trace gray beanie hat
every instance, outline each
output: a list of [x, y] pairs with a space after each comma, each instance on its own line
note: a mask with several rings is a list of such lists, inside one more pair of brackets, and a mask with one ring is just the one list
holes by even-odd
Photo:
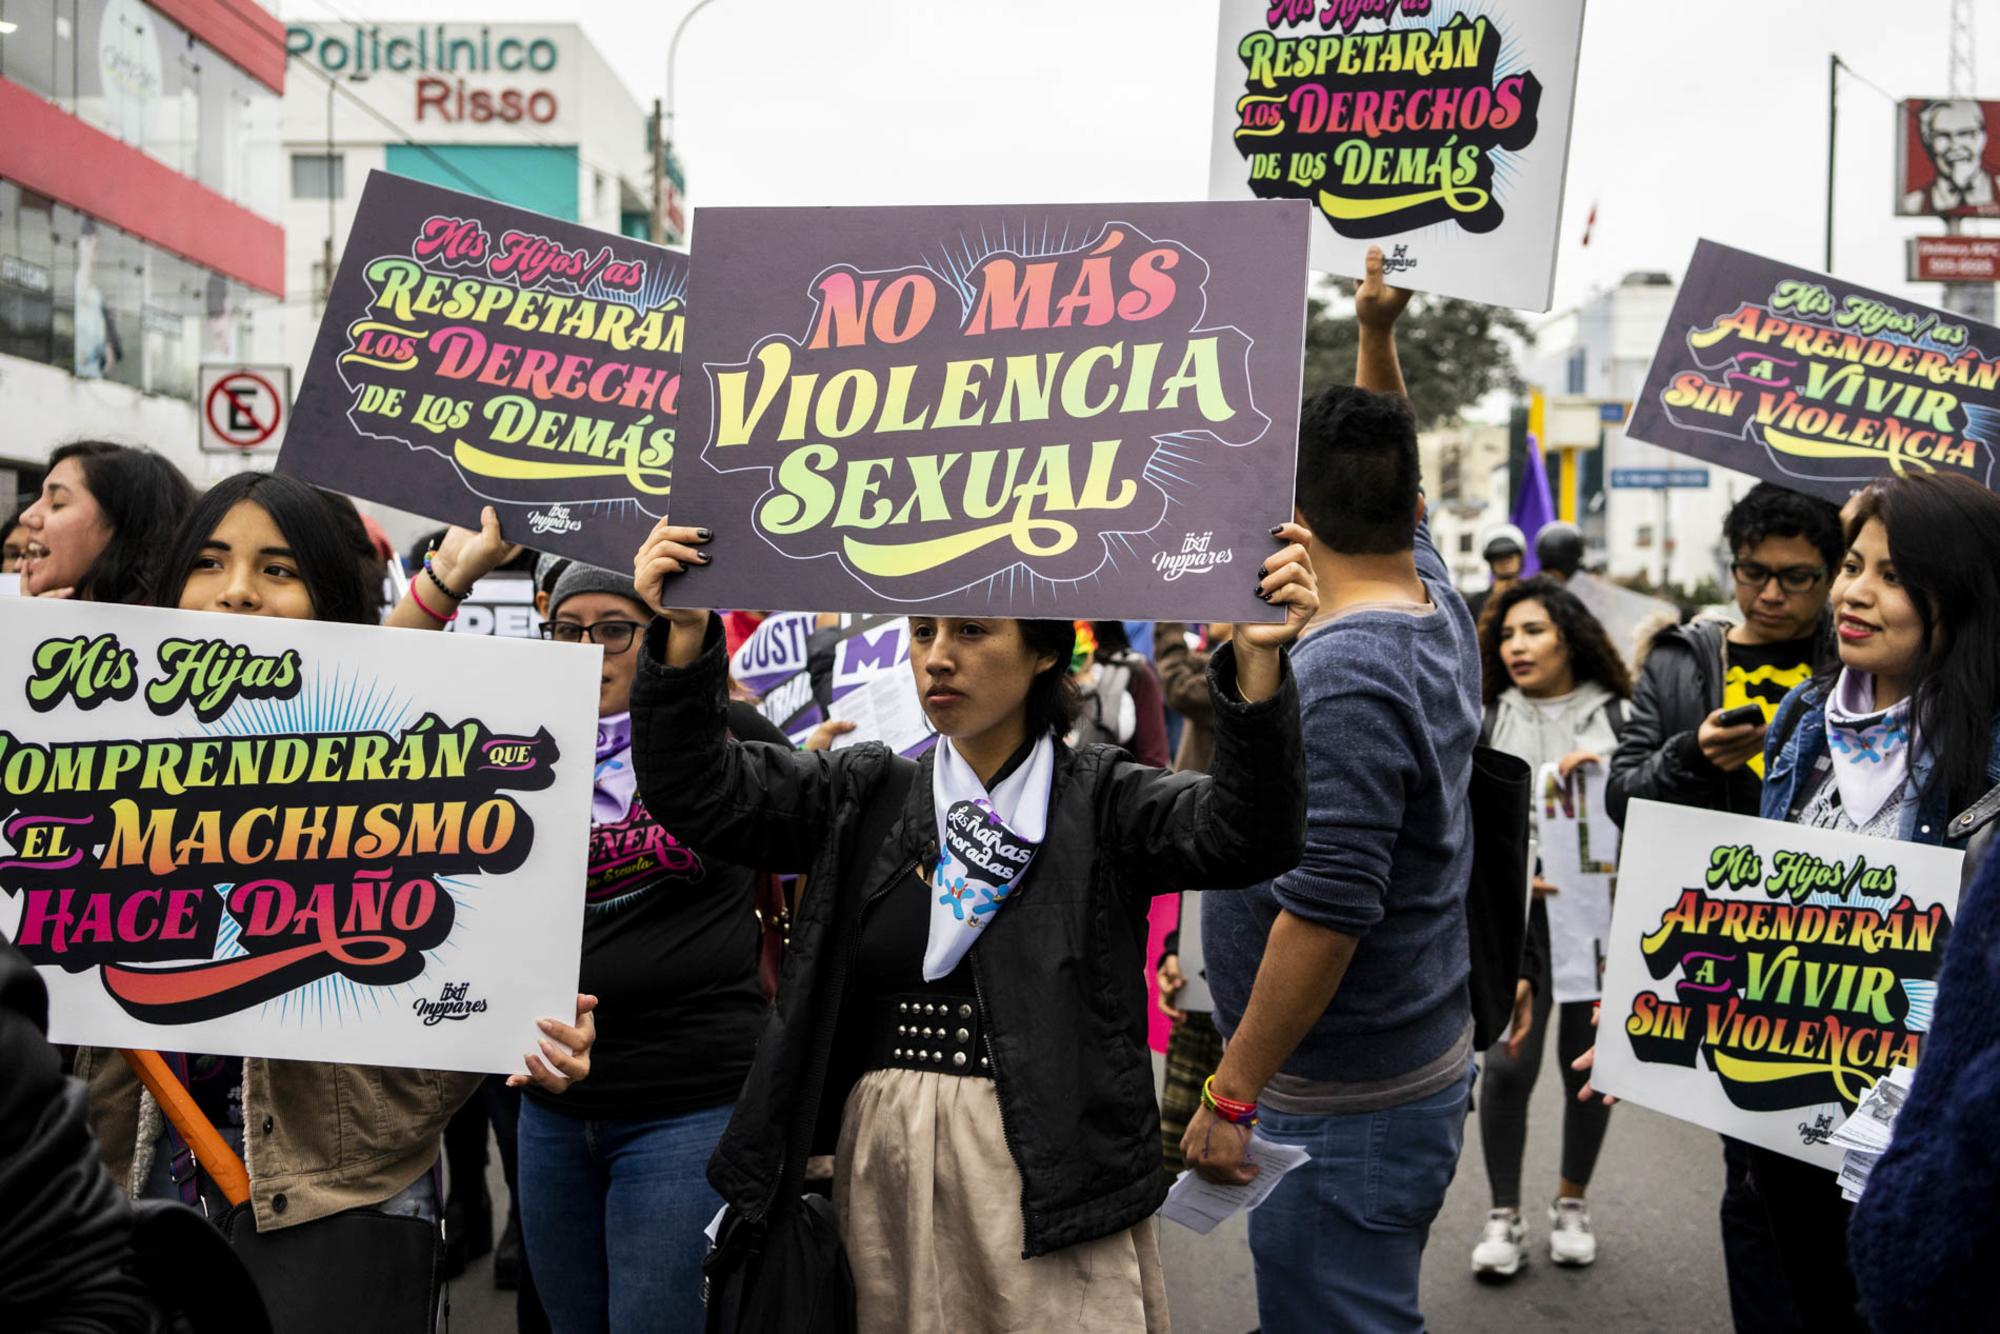
[[533, 572], [533, 581], [534, 589], [539, 592], [552, 592], [552, 581], [560, 576], [560, 573], [574, 563], [570, 558], [544, 553], [538, 556]]
[[590, 593], [612, 594], [630, 601], [650, 618], [651, 614], [630, 577], [578, 562], [573, 562], [559, 575], [550, 599], [549, 614], [552, 618], [564, 602], [573, 596]]

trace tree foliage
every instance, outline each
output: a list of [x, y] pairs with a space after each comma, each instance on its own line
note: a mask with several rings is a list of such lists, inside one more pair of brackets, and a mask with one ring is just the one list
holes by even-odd
[[[1526, 343], [1531, 333], [1525, 321], [1514, 311], [1466, 300], [1418, 295], [1399, 321], [1397, 332], [1399, 358], [1420, 430], [1448, 421], [1493, 389], [1521, 391], [1525, 388], [1504, 333]], [[1352, 383], [1357, 349], [1356, 324], [1351, 314], [1335, 316], [1331, 296], [1310, 296], [1305, 338], [1304, 391], [1309, 395], [1331, 385]]]

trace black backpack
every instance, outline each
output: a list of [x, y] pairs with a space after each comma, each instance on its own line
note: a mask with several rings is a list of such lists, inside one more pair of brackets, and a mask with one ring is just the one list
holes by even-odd
[[1488, 1050], [1507, 1030], [1511, 1020], [1527, 927], [1529, 819], [1533, 771], [1526, 761], [1484, 744], [1475, 747], [1468, 793], [1473, 854], [1466, 904], [1471, 972], [1469, 986], [1476, 1051]]

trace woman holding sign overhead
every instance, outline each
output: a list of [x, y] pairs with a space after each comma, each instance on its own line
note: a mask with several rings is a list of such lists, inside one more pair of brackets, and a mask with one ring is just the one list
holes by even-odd
[[[435, 1220], [440, 1208], [432, 1180], [442, 1126], [481, 1081], [474, 1073], [167, 1053], [167, 1065], [193, 1101], [195, 1118], [170, 1122], [115, 1052], [80, 1050], [75, 1071], [90, 1087], [92, 1128], [112, 1173], [132, 1194], [203, 1203], [219, 1221], [230, 1208], [211, 1176], [216, 1166], [196, 1162], [180, 1129], [185, 1123], [196, 1142], [215, 1131], [248, 1169], [248, 1202], [230, 1225], [292, 1239], [260, 1251], [292, 1276], [263, 1292], [278, 1329], [288, 1328], [287, 1313], [330, 1301], [324, 1283], [298, 1281], [300, 1262], [331, 1277], [353, 1232], [291, 1232], [354, 1210]], [[250, 472], [228, 478], [198, 502], [160, 558], [159, 602], [178, 609], [368, 625], [372, 598], [336, 510], [318, 491], [287, 476]], [[480, 534], [455, 529], [412, 584], [389, 623], [440, 628], [471, 584], [510, 555], [490, 508]], [[514, 1080], [557, 1092], [589, 1073], [593, 999], [580, 996], [576, 1025], [544, 1020], [545, 1041]], [[373, 1271], [360, 1277], [376, 1292], [423, 1287], [433, 1281], [429, 1270], [400, 1276]], [[399, 1247], [395, 1253], [413, 1266], [424, 1262]]]
[[[2000, 808], [2000, 496], [1961, 476], [1914, 475], [1878, 482], [1853, 502], [1845, 524], [1847, 550], [1835, 575], [1831, 602], [1840, 662], [1839, 673], [1795, 687], [1780, 705], [1767, 738], [1763, 817], [1821, 828], [1967, 849], [1968, 874], [1986, 853]], [[1863, 1330], [1846, 1237], [1849, 1214], [1835, 1174], [1753, 1146], [1751, 1171], [1768, 1212], [1797, 1307], [1811, 1330]], [[1961, 943], [1954, 934], [1941, 975], [1932, 1043], [1926, 1046], [1906, 1112], [1913, 1126], [1935, 1125], [1939, 1107], [1956, 1096], [1949, 1068], [1930, 1071], [1936, 1043], [1965, 1022], [1949, 989]], [[1890, 1190], [1921, 1189], [1922, 1178], [1902, 1175], [1924, 1146], [1905, 1142], [1899, 1121], [1898, 1138], [1883, 1162]], [[1922, 1199], [1905, 1194], [1903, 1207], [1953, 1220], [1948, 1194]], [[1917, 1239], [1885, 1238], [1880, 1229], [1868, 1236], [1899, 1250]], [[1990, 1212], [1990, 1200], [1981, 1195], [1973, 1211]], [[1877, 1266], [1894, 1257], [1870, 1255]], [[1989, 1012], [1973, 1022], [1992, 1025]]]
[[[1587, 765], [1603, 769], [1615, 747], [1630, 692], [1630, 675], [1601, 625], [1575, 596], [1551, 578], [1538, 577], [1510, 585], [1493, 599], [1480, 631], [1487, 742], [1540, 770], [1553, 765], [1565, 781]], [[1556, 1000], [1555, 974], [1594, 973], [1595, 961], [1566, 934], [1551, 936], [1547, 896], [1590, 894], [1594, 886], [1551, 883], [1537, 873], [1530, 929], [1537, 961], [1520, 981], [1512, 1032], [1489, 1052], [1477, 1106], [1493, 1206], [1472, 1256], [1473, 1273], [1485, 1279], [1505, 1279], [1516, 1273], [1526, 1258], [1527, 1225], [1521, 1213], [1521, 1177], [1529, 1099], [1540, 1073], [1551, 1017], [1555, 1015], [1559, 1058], [1572, 1095], [1585, 1080], [1568, 1065], [1592, 1043], [1594, 999]], [[1549, 1258], [1558, 1265], [1585, 1266], [1595, 1262], [1596, 1244], [1584, 1198], [1608, 1124], [1609, 1107], [1570, 1099], [1564, 1115], [1560, 1178], [1549, 1212]]]
[[[649, 632], [634, 694], [635, 755], [643, 800], [699, 852], [770, 869], [812, 872], [794, 924], [786, 975], [740, 1101], [708, 1173], [729, 1207], [712, 1264], [711, 1314], [727, 1322], [767, 1301], [785, 1307], [820, 1289], [826, 1266], [782, 1265], [792, 1244], [826, 1244], [824, 1215], [799, 1197], [807, 1155], [834, 1152], [833, 1211], [856, 1289], [861, 1329], [1165, 1328], [1164, 1289], [1152, 1216], [1164, 1198], [1142, 976], [1151, 895], [1250, 883], [1291, 868], [1303, 845], [1304, 777], [1296, 697], [1284, 651], [1318, 606], [1302, 528], [1283, 524], [1257, 588], [1285, 619], [1241, 626], [1210, 667], [1218, 752], [1208, 776], [1143, 767], [1109, 747], [1062, 744], [1075, 716], [1070, 622], [913, 616], [911, 673], [941, 744], [913, 765], [872, 744], [821, 754], [728, 739], [722, 625], [707, 612], [665, 611]], [[708, 531], [661, 524], [636, 557], [637, 588], [657, 608], [673, 601], [667, 577], [707, 560]]]

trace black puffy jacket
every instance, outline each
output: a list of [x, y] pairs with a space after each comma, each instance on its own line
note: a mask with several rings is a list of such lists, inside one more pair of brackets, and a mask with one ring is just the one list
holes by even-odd
[[[1146, 916], [1151, 896], [1188, 889], [1238, 888], [1290, 871], [1303, 851], [1306, 787], [1295, 684], [1287, 661], [1278, 694], [1252, 706], [1235, 694], [1233, 653], [1225, 648], [1210, 666], [1217, 721], [1217, 759], [1211, 775], [1179, 774], [1138, 765], [1114, 747], [1057, 748], [1047, 833], [1031, 870], [969, 954], [1006, 1137], [1022, 1181], [1024, 1259], [1114, 1233], [1154, 1213], [1167, 1193], [1147, 1036]], [[725, 663], [719, 623], [712, 620], [703, 657], [682, 670], [663, 666], [664, 619], [650, 629], [633, 695], [634, 754], [640, 792], [650, 811], [699, 852], [764, 870], [810, 872], [809, 886], [795, 914], [778, 1001], [769, 1012], [755, 1061], [708, 1171], [717, 1193], [753, 1220], [774, 1206], [793, 1117], [815, 1081], [826, 1079], [864, 907], [905, 874], [935, 841], [929, 759], [922, 760], [899, 818], [862, 876], [843, 876], [864, 806], [889, 772], [891, 755], [878, 743], [819, 753], [730, 740], [724, 731]], [[822, 1107], [839, 1108], [847, 1090], [826, 1087]]]

